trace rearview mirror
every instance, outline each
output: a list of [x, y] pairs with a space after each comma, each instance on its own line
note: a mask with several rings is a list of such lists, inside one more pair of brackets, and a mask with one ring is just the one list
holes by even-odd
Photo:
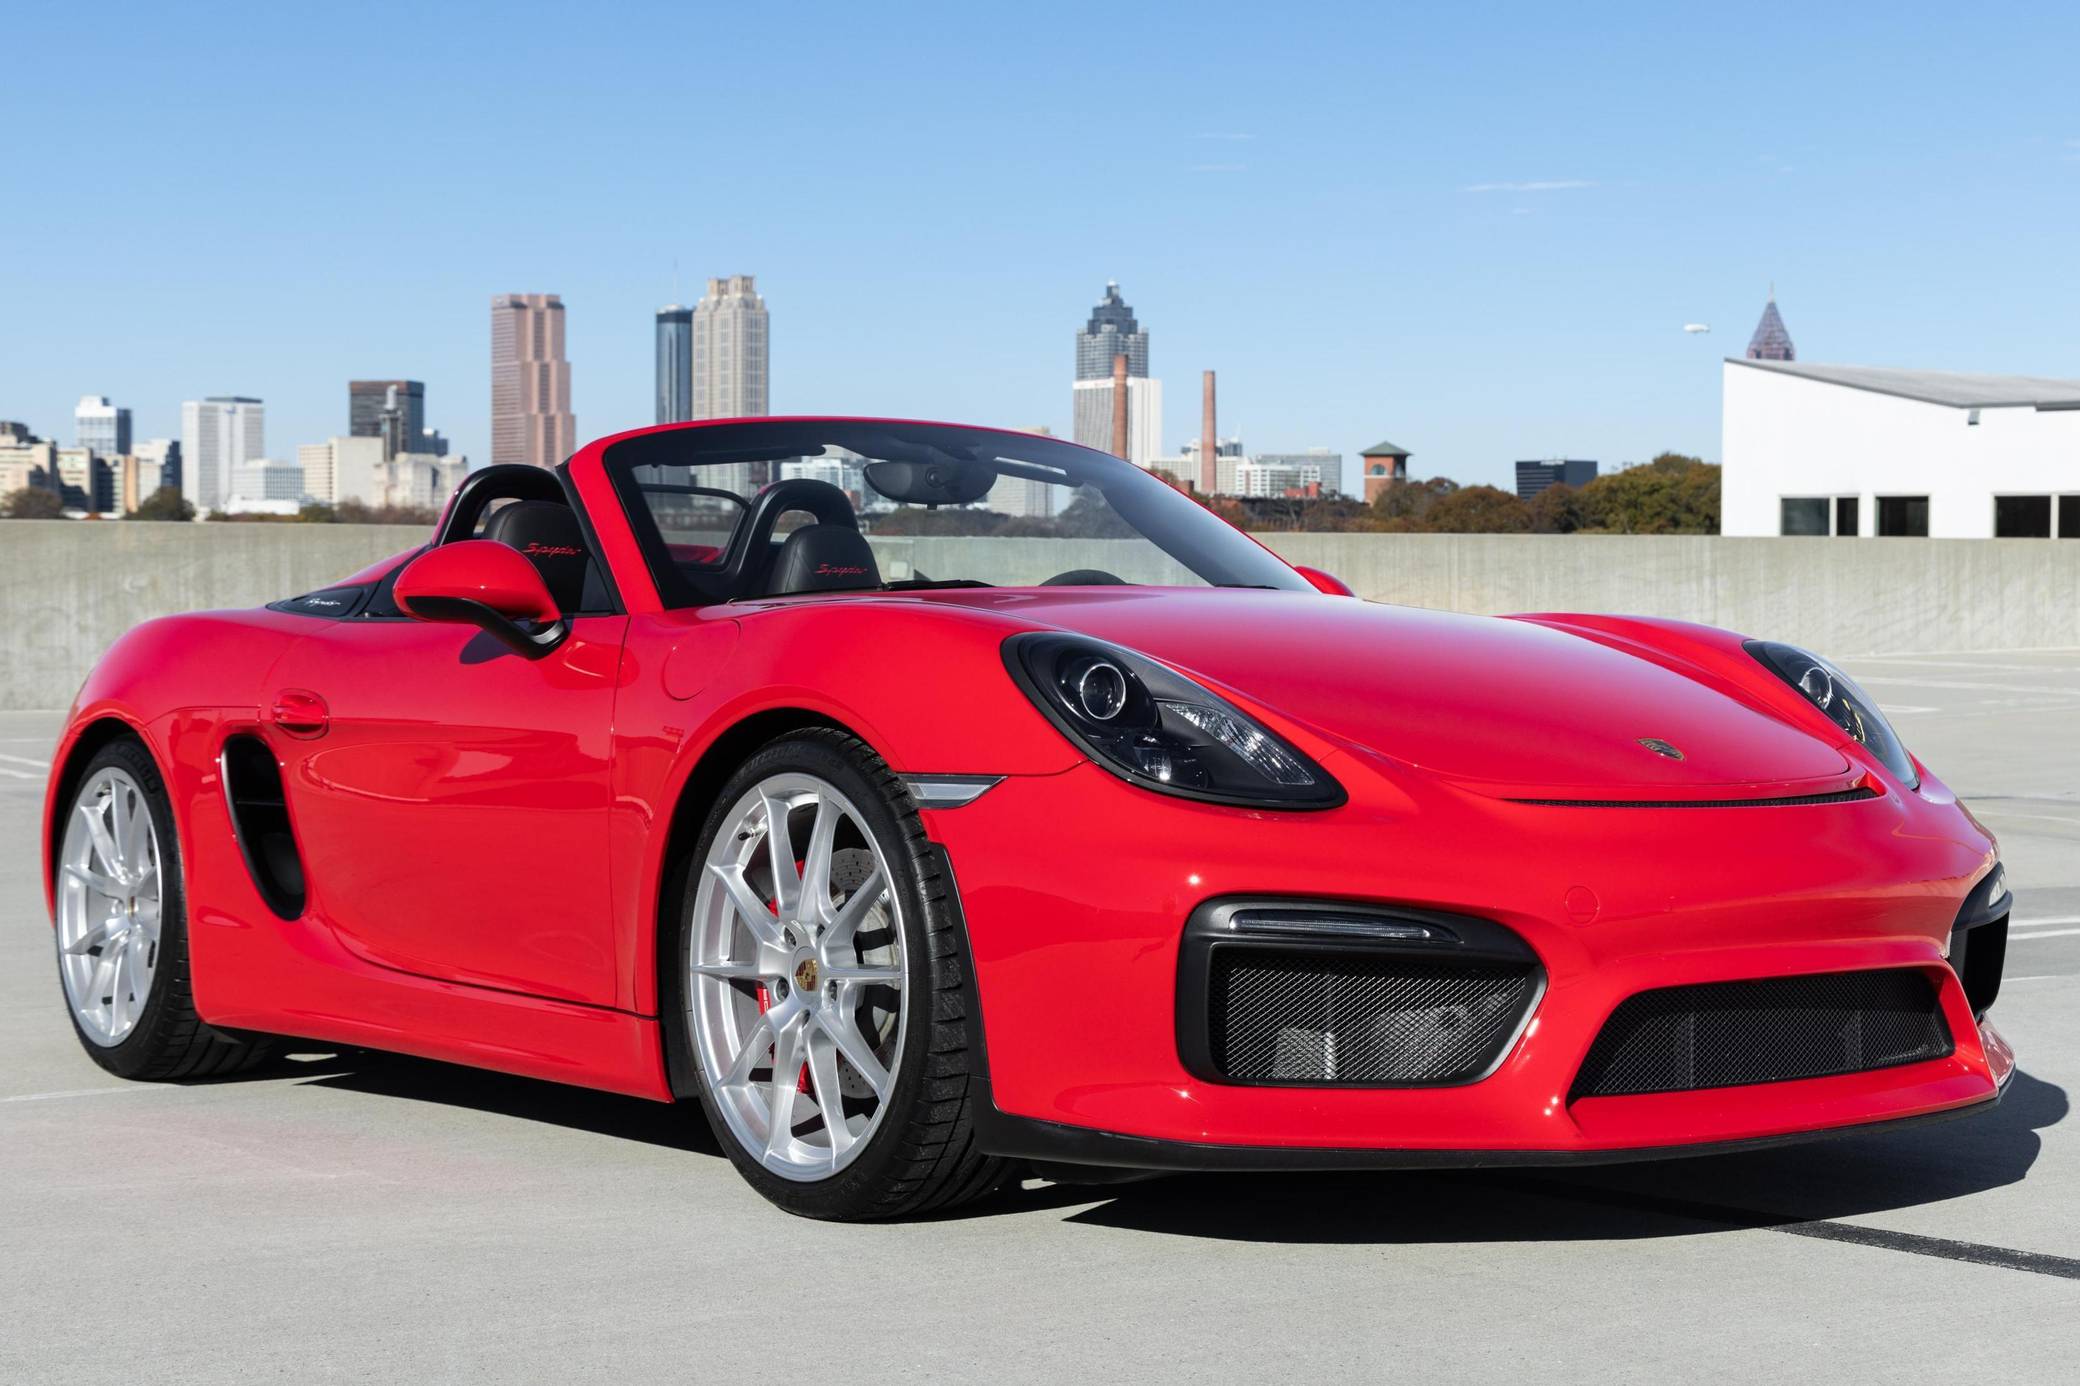
[[417, 620], [473, 624], [526, 658], [539, 658], [553, 651], [568, 634], [568, 626], [535, 566], [513, 548], [490, 540], [461, 540], [434, 547], [407, 565], [397, 578], [393, 591], [399, 606]]
[[1334, 596], [1355, 597], [1354, 591], [1340, 579], [1325, 571], [1307, 566], [1295, 564], [1294, 569], [1320, 592]]
[[943, 461], [874, 461], [862, 467], [866, 481], [877, 493], [895, 502], [930, 506], [971, 504], [987, 495], [999, 477], [995, 466], [987, 462], [957, 460]]

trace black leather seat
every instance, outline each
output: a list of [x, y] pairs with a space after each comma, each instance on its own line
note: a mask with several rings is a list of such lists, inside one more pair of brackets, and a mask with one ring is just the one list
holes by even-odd
[[804, 526], [788, 536], [774, 560], [765, 593], [769, 595], [877, 588], [881, 582], [877, 563], [868, 540], [855, 528], [843, 524], [821, 523]]
[[588, 588], [597, 584], [597, 578], [588, 584], [591, 561], [577, 517], [568, 505], [542, 500], [518, 500], [499, 508], [487, 521], [481, 537], [513, 547], [534, 564], [561, 612], [570, 613], [587, 610]]

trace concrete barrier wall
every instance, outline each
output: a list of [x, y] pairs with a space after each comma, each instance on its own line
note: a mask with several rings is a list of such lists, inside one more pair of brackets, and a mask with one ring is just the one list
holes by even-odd
[[382, 558], [426, 542], [428, 530], [420, 527], [239, 523], [190, 524], [117, 521], [0, 521], [0, 709], [61, 708], [69, 704], [93, 661], [124, 631], [149, 618], [184, 611], [252, 606], [318, 588]]
[[[2080, 543], [2033, 540], [1846, 540], [1690, 537], [1278, 534], [1261, 536], [1285, 558], [1336, 573], [1367, 599], [1479, 613], [1546, 610], [1609, 611], [1675, 617], [1806, 644], [1830, 654], [2080, 647]], [[254, 605], [315, 588], [425, 540], [424, 529], [372, 526], [0, 521], [0, 709], [64, 707], [93, 661], [123, 631], [147, 618], [179, 611]], [[1095, 567], [1153, 580], [1162, 574], [1132, 571], [1135, 546], [1112, 541], [877, 539], [884, 562], [941, 577], [986, 571], [1033, 580], [1072, 567]]]

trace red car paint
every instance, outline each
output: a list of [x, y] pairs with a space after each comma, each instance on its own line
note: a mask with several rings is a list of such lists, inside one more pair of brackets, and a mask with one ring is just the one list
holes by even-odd
[[[1247, 1147], [1590, 1153], [1758, 1138], [1937, 1112], [1990, 1101], [2014, 1062], [1992, 1025], [1975, 1022], [1944, 948], [1960, 903], [1996, 858], [1995, 842], [1932, 774], [1908, 788], [1742, 650], [1737, 635], [1671, 622], [1545, 614], [1515, 619], [1462, 617], [1292, 592], [1101, 587], [831, 593], [668, 610], [603, 466], [606, 438], [567, 465], [622, 614], [571, 619], [569, 636], [542, 659], [485, 653], [474, 630], [409, 621], [343, 623], [272, 609], [154, 620], [125, 636], [87, 677], [62, 734], [46, 805], [46, 864], [69, 777], [112, 725], [146, 742], [167, 778], [187, 879], [196, 1007], [216, 1025], [361, 1044], [664, 1100], [656, 931], [675, 819], [707, 809], [711, 749], [777, 711], [850, 729], [900, 774], [962, 774], [1005, 778], [961, 808], [925, 811], [927, 831], [948, 852], [974, 956], [994, 1103], [1003, 1114], [1134, 1137]], [[1548, 986], [1523, 1034], [1486, 1079], [1445, 1089], [1236, 1087], [1193, 1077], [1178, 1057], [1173, 1006], [1181, 927], [1195, 906], [1226, 894], [1291, 895], [1422, 907], [1495, 919], [1539, 954]], [[1956, 1051], [1946, 1058], [1864, 1073], [1730, 1089], [1568, 1101], [1570, 1082], [1603, 1020], [1626, 997], [1650, 987], [1884, 966], [1921, 968], [1937, 985]], [[1131, 646], [1216, 690], [1271, 726], [1348, 790], [1348, 803], [1308, 814], [1207, 804], [1152, 794], [1093, 765], [1015, 687], [1000, 656], [1004, 639], [1023, 630], [1066, 629]], [[297, 837], [307, 855], [308, 907], [279, 920], [262, 900], [234, 844], [217, 758], [227, 737], [261, 736], [281, 760]], [[1826, 808], [1573, 808], [1524, 803], [1527, 798], [1664, 803], [1823, 793], [1858, 786], [1875, 796]], [[473, 562], [470, 551], [497, 545], [450, 543], [419, 561], [428, 578]], [[489, 595], [504, 558], [474, 554]], [[411, 555], [373, 566], [353, 581], [376, 581]], [[1679, 762], [1639, 743], [1662, 738], [1684, 752]]]

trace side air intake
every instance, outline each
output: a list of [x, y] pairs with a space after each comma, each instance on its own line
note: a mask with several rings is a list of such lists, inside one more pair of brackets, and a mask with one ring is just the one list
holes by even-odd
[[236, 838], [253, 882], [270, 910], [287, 921], [301, 916], [305, 905], [305, 882], [303, 866], [287, 811], [279, 764], [264, 742], [253, 736], [235, 736], [226, 741], [220, 764]]

